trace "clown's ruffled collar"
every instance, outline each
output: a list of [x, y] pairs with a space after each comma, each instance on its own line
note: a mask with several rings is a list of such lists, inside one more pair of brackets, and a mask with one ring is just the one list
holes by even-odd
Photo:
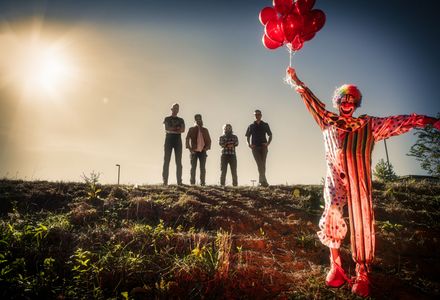
[[324, 122], [326, 126], [334, 126], [341, 130], [349, 132], [352, 132], [358, 130], [363, 127], [369, 122], [370, 118], [368, 115], [362, 115], [356, 118], [354, 117], [344, 117], [331, 112], [327, 112], [325, 115]]

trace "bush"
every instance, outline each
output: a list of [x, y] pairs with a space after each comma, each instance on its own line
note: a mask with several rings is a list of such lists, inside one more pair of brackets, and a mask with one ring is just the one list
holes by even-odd
[[380, 159], [380, 160], [376, 165], [373, 174], [377, 180], [384, 182], [392, 181], [397, 179], [398, 177], [395, 173], [394, 169], [392, 165], [387, 163], [382, 159]]

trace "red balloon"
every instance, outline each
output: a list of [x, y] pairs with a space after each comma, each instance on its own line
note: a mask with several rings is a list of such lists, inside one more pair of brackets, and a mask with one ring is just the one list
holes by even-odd
[[282, 15], [284, 15], [288, 14], [291, 10], [293, 6], [293, 0], [273, 0], [273, 5], [276, 11]]
[[303, 19], [301, 15], [291, 13], [291, 14], [286, 15], [283, 19], [282, 24], [282, 29], [284, 33], [285, 38], [287, 42], [291, 42], [298, 33], [300, 33], [303, 27]]
[[302, 39], [300, 36], [301, 35], [296, 35], [292, 42], [291, 41], [291, 46], [290, 48], [295, 51], [296, 51], [300, 50], [303, 46], [304, 41]]
[[304, 41], [308, 41], [312, 39], [315, 35], [317, 33], [313, 32], [311, 33], [305, 33], [301, 34], [301, 39]]
[[311, 20], [311, 24], [310, 24], [312, 31], [316, 32], [320, 30], [324, 26], [326, 19], [325, 13], [321, 10], [317, 9], [313, 9], [309, 14]]
[[266, 25], [268, 21], [273, 20], [277, 20], [278, 16], [277, 17], [277, 13], [273, 7], [265, 7], [260, 11], [259, 18], [259, 19], [262, 25]]
[[262, 38], [262, 42], [265, 47], [272, 50], [277, 48], [283, 45], [282, 44], [282, 43], [271, 40], [265, 33]]
[[271, 40], [282, 43], [284, 42], [284, 34], [282, 30], [281, 23], [279, 20], [269, 20], [265, 27], [265, 33]]
[[295, 4], [296, 8], [297, 9], [299, 13], [304, 14], [310, 11], [313, 7], [316, 1], [317, 0], [297, 0]]

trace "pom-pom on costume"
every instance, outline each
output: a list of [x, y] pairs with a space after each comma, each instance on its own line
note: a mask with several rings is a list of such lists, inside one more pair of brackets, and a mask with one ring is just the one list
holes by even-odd
[[[365, 285], [363, 290], [359, 292], [359, 286], [353, 288], [353, 292], [366, 297], [369, 293], [368, 278], [364, 279], [369, 270], [369, 265], [374, 258], [375, 248], [374, 214], [372, 204], [371, 155], [375, 142], [404, 133], [415, 127], [422, 127], [430, 123], [434, 123], [436, 119], [420, 115], [401, 115], [382, 118], [364, 115], [357, 118], [350, 116], [339, 115], [325, 109], [325, 105], [297, 78], [295, 73], [289, 73], [296, 84], [292, 83], [300, 95], [309, 111], [322, 130], [324, 139], [327, 168], [324, 189], [325, 208], [319, 223], [320, 230], [318, 234], [320, 241], [330, 248], [339, 249], [342, 241], [347, 233], [347, 225], [343, 218], [343, 206], [348, 206], [352, 256], [353, 260], [357, 263], [358, 277]], [[344, 85], [335, 91], [333, 102], [336, 108], [340, 108], [342, 98], [347, 95], [351, 96], [353, 100], [351, 104], [355, 108], [360, 106], [362, 95], [354, 85]], [[343, 273], [332, 267], [333, 272]]]

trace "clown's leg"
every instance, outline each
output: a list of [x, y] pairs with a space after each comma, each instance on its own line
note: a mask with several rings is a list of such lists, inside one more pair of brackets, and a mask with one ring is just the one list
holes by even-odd
[[370, 292], [369, 267], [374, 258], [375, 244], [374, 217], [372, 207], [371, 196], [363, 191], [362, 191], [358, 197], [351, 197], [349, 202], [350, 220], [352, 226], [351, 239], [353, 260], [356, 262], [356, 278], [352, 288], [352, 292], [360, 296], [365, 297], [369, 296]]
[[327, 177], [324, 193], [325, 205], [325, 209], [320, 221], [319, 224], [321, 231], [318, 232], [318, 236], [323, 244], [330, 248], [330, 270], [326, 277], [326, 285], [332, 287], [341, 287], [348, 279], [342, 267], [342, 263], [339, 253], [341, 242], [344, 238], [347, 232], [347, 228], [343, 216], [343, 207], [346, 203], [345, 190], [344, 186], [338, 186], [342, 182], [331, 180], [333, 178]]
[[345, 272], [342, 267], [342, 264], [341, 259], [339, 253], [339, 249], [335, 248], [330, 248], [330, 257], [331, 265], [330, 270], [327, 275], [326, 278], [325, 282], [327, 286], [337, 288], [341, 287], [344, 283], [348, 281], [348, 277], [346, 276]]
[[356, 278], [352, 287], [352, 292], [362, 297], [368, 297], [370, 294], [370, 282], [368, 274], [368, 269], [366, 265], [364, 264], [357, 264], [356, 267]]
[[339, 265], [340, 266], [342, 266], [342, 264], [340, 256], [340, 252], [338, 248], [330, 248], [330, 254], [331, 262], [333, 262]]

